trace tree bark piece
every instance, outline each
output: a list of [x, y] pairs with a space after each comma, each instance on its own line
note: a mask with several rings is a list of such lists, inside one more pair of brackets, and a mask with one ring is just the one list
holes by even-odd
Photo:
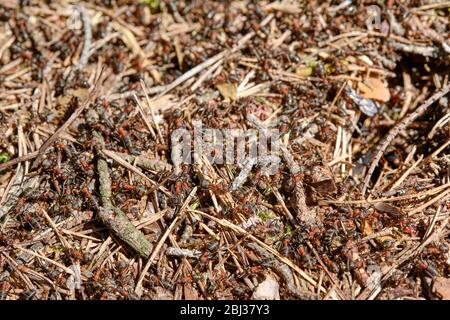
[[141, 256], [145, 258], [149, 258], [152, 246], [145, 237], [143, 233], [136, 228], [122, 211], [115, 207], [109, 208], [100, 207], [98, 214], [99, 218], [105, 226], [109, 229], [118, 237]]
[[127, 217], [126, 214], [119, 209], [113, 206], [111, 199], [112, 195], [111, 186], [111, 179], [107, 163], [104, 159], [99, 159], [97, 165], [99, 175], [100, 191], [102, 206], [98, 211], [98, 217], [106, 227], [110, 230], [120, 239], [141, 256], [145, 258], [149, 258], [152, 248], [151, 243], [145, 238], [144, 234], [135, 227]]
[[300, 177], [296, 175], [300, 172], [300, 168], [286, 147], [282, 146], [281, 150], [290, 172], [294, 179], [295, 183], [294, 191], [295, 197], [295, 205], [297, 212], [297, 219], [302, 222], [306, 224], [307, 226], [312, 227], [317, 224], [317, 218], [315, 212], [309, 209], [306, 203], [306, 197], [304, 187]]

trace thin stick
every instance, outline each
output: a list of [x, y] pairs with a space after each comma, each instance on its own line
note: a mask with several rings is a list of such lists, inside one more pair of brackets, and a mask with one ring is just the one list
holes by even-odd
[[63, 245], [67, 248], [71, 248], [71, 246], [69, 242], [62, 236], [57, 227], [51, 218], [43, 208], [40, 208], [40, 210], [50, 225], [53, 230], [60, 240]]
[[320, 200], [325, 203], [330, 204], [370, 204], [382, 202], [387, 202], [407, 200], [415, 198], [418, 198], [433, 195], [441, 191], [442, 190], [450, 187], [450, 182], [445, 184], [441, 185], [432, 189], [408, 195], [393, 197], [385, 197], [376, 199], [358, 200]]
[[[383, 276], [380, 282], [385, 282], [392, 276], [394, 271], [400, 266], [402, 265], [412, 257], [417, 255], [432, 241], [436, 240], [436, 239], [447, 225], [449, 221], [448, 216], [441, 224], [438, 230], [436, 230], [420, 244], [410, 249], [407, 249], [405, 253], [388, 269], [383, 272]], [[368, 287], [362, 291], [359, 296], [371, 296], [375, 294], [374, 290], [378, 290], [378, 287], [373, 290]]]
[[[209, 219], [214, 221], [223, 226], [230, 228], [234, 231], [246, 236], [277, 257], [278, 259], [286, 264], [294, 270], [307, 281], [313, 285], [313, 286], [317, 286], [317, 282], [309, 276], [309, 275], [288, 259], [266, 244], [254, 236], [249, 233], [244, 229], [226, 220], [217, 218], [201, 211], [195, 210], [189, 210], [199, 214]], [[326, 291], [323, 288], [320, 289], [324, 292]]]
[[138, 109], [144, 121], [149, 129], [150, 132], [153, 138], [156, 140], [156, 135], [148, 119], [147, 120], [147, 115], [146, 115], [144, 110], [136, 94], [133, 91], [133, 99], [134, 97], [136, 104], [137, 102]]
[[31, 281], [28, 276], [23, 273], [22, 270], [23, 270], [16, 261], [9, 256], [6, 252], [2, 252], [3, 256], [8, 260], [9, 265], [13, 268], [14, 272], [17, 272], [20, 277], [25, 283], [27, 285], [28, 289], [36, 289], [36, 287]]
[[137, 174], [153, 185], [153, 186], [158, 188], [167, 195], [171, 196], [170, 192], [165, 188], [149, 178], [140, 170], [120, 157], [120, 156], [113, 152], [105, 149], [101, 150], [101, 151], [105, 156], [109, 157], [117, 162], [124, 167], [133, 172]]
[[226, 50], [219, 53], [200, 64], [188, 71], [168, 85], [159, 95], [163, 95], [170, 91], [185, 81], [189, 79], [202, 71], [215, 63], [225, 57], [225, 56], [230, 54], [230, 50]]
[[395, 182], [389, 190], [393, 190], [400, 186], [401, 184], [409, 175], [418, 165], [423, 159], [423, 155], [421, 155], [417, 161], [410, 167], [406, 170], [402, 176]]
[[[143, 93], [141, 93], [135, 90], [132, 90], [123, 92], [119, 93], [116, 93], [112, 94], [107, 97], [106, 98], [107, 101], [113, 101], [121, 99], [124, 100], [131, 98], [135, 94], [139, 96], [143, 96]], [[147, 93], [150, 94], [157, 94], [162, 92], [168, 87], [164, 85], [162, 86], [156, 86], [149, 88]]]
[[148, 107], [150, 110], [153, 122], [154, 122], [155, 126], [157, 132], [161, 142], [165, 141], [164, 140], [158, 123], [156, 120], [155, 114], [153, 109], [151, 103], [149, 96], [147, 92], [146, 86], [143, 80], [141, 78], [140, 84], [145, 96]]
[[172, 231], [177, 223], [179, 221], [180, 217], [176, 217], [172, 222], [168, 228], [155, 247], [147, 262], [142, 271], [138, 280], [135, 289], [135, 293], [139, 296], [143, 295], [142, 294], [142, 283], [144, 279], [147, 272], [152, 264], [154, 259], [159, 252], [162, 246], [166, 240], [169, 235]]
[[191, 92], [195, 92], [205, 80], [207, 78], [222, 64], [222, 60], [219, 60], [199, 77], [194, 84], [190, 87]]
[[140, 155], [137, 156], [119, 152], [112, 151], [104, 149], [102, 150], [108, 155], [116, 155], [126, 161], [134, 163], [137, 166], [142, 168], [142, 169], [159, 172], [160, 171], [168, 171], [172, 170], [172, 165], [166, 162], [166, 161], [147, 158], [146, 156]]
[[39, 254], [31, 250], [26, 249], [17, 245], [12, 245], [16, 248], [34, 256], [42, 259], [60, 268], [71, 275], [75, 276], [74, 271], [69, 268], [68, 268], [61, 264], [57, 262]]
[[[339, 285], [339, 281], [335, 275], [335, 274], [330, 272], [325, 264], [322, 260], [319, 254], [312, 245], [309, 241], [306, 241], [307, 246], [309, 247], [318, 261], [322, 268], [328, 276], [333, 284], [334, 285], [338, 286]], [[338, 287], [336, 287], [336, 291], [339, 296], [344, 300], [348, 300], [348, 298], [346, 294]]]
[[413, 112], [407, 116], [400, 122], [396, 126], [391, 129], [387, 136], [383, 141], [378, 147], [374, 158], [371, 164], [367, 174], [365, 178], [364, 183], [362, 190], [362, 196], [364, 197], [368, 186], [370, 182], [373, 173], [378, 165], [379, 160], [381, 159], [382, 155], [386, 149], [396, 136], [417, 118], [421, 115], [436, 101], [447, 94], [450, 90], [450, 85], [446, 86], [432, 96], [427, 100]]
[[20, 163], [26, 161], [30, 160], [36, 157], [39, 153], [38, 151], [34, 151], [27, 154], [13, 159], [5, 163], [1, 164], [0, 165], [0, 172], [10, 167]]
[[295, 183], [294, 191], [295, 193], [295, 202], [297, 213], [297, 219], [303, 222], [310, 227], [317, 223], [316, 214], [311, 210], [310, 210], [306, 204], [306, 197], [304, 187], [302, 181], [296, 175], [300, 172], [300, 168], [288, 150], [284, 146], [280, 146], [284, 158], [288, 166], [290, 172], [294, 179]]
[[76, 109], [65, 123], [40, 147], [38, 155], [31, 168], [36, 168], [40, 163], [46, 151], [58, 138], [72, 123], [84, 110], [91, 102], [95, 100], [99, 92], [99, 86], [100, 82], [101, 74], [100, 74], [93, 88], [82, 104]]
[[89, 52], [91, 48], [92, 38], [92, 32], [89, 19], [85, 9], [83, 5], [79, 4], [81, 5], [77, 5], [77, 9], [79, 10], [81, 19], [83, 23], [84, 39], [84, 43], [82, 53], [78, 62], [76, 69], [79, 70], [83, 69], [86, 65], [88, 61], [89, 56]]
[[424, 11], [434, 9], [440, 9], [448, 7], [450, 7], [450, 1], [446, 1], [442, 2], [439, 2], [421, 6], [422, 7], [412, 8], [410, 11], [413, 13], [420, 11]]
[[415, 214], [424, 210], [428, 207], [441, 199], [450, 193], [450, 189], [447, 189], [437, 196], [433, 198], [427, 202], [422, 205], [418, 207], [417, 207], [408, 213], [409, 216]]
[[197, 191], [197, 187], [194, 187], [190, 193], [185, 200], [183, 204], [180, 209], [179, 214], [172, 222], [168, 228], [155, 247], [146, 264], [141, 272], [140, 276], [136, 284], [135, 293], [140, 296], [142, 295], [142, 283], [144, 279], [147, 272], [152, 264], [154, 259], [160, 250], [165, 241], [172, 231], [179, 220], [184, 217], [184, 210], [189, 204], [191, 200], [195, 195]]

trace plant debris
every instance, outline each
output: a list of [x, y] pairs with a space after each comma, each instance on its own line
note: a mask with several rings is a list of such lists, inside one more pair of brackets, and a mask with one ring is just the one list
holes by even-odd
[[338, 299], [401, 299], [406, 300], [449, 299], [450, 257], [450, 81], [450, 3], [429, 1], [380, 1], [372, 3], [353, 1], [168, 1], [164, 0], [26, 1], [0, 1], [0, 299], [15, 300], [216, 299]]

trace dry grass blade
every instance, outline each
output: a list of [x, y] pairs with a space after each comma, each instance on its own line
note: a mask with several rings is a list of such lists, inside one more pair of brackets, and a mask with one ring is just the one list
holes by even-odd
[[28, 154], [16, 158], [9, 161], [0, 165], [0, 172], [10, 167], [20, 163], [23, 162], [31, 160], [36, 157], [39, 153], [38, 151], [33, 151], [35, 152], [26, 153]]

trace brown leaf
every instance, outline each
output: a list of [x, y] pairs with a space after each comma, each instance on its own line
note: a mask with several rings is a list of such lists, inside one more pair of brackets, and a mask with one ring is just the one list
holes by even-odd
[[386, 82], [380, 79], [376, 78], [368, 78], [366, 83], [360, 82], [358, 84], [359, 93], [362, 97], [379, 101], [386, 102], [390, 100], [390, 93]]
[[450, 300], [450, 278], [440, 277], [436, 277], [434, 281], [433, 288], [433, 292], [434, 292], [442, 298], [442, 300]]
[[143, 58], [145, 58], [145, 54], [143, 50], [140, 46], [133, 33], [126, 27], [118, 23], [114, 22], [112, 22], [112, 26], [119, 32], [121, 33], [121, 37], [123, 41], [126, 45], [133, 53], [142, 57]]
[[311, 76], [313, 72], [313, 68], [311, 67], [298, 67], [295, 72], [296, 74], [297, 75], [301, 77], [306, 77]]
[[322, 166], [316, 166], [311, 170], [310, 181], [311, 179], [311, 184], [317, 192], [322, 193], [333, 193], [337, 191], [337, 189], [332, 175], [330, 170], [326, 167]]
[[64, 107], [68, 105], [72, 98], [72, 97], [76, 97], [80, 100], [78, 101], [83, 101], [87, 96], [89, 92], [89, 89], [83, 88], [80, 88], [76, 89], [68, 89], [66, 93], [63, 95], [58, 96], [55, 100], [56, 100], [56, 105], [62, 106]]
[[386, 213], [395, 218], [399, 218], [403, 216], [403, 212], [398, 208], [390, 204], [381, 202], [379, 203], [375, 203], [374, 205], [375, 209], [383, 213]]
[[361, 228], [362, 230], [363, 235], [366, 236], [373, 234], [373, 228], [372, 228], [370, 220], [366, 219], [365, 218], [362, 222]]
[[237, 96], [237, 88], [235, 84], [229, 83], [218, 83], [220, 84], [216, 84], [216, 88], [218, 89], [221, 94], [225, 99], [236, 100]]

